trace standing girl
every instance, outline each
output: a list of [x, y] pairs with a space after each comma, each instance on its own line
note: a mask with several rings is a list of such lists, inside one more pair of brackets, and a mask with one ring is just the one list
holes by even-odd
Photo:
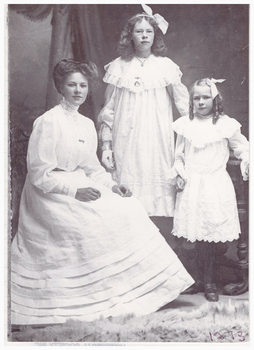
[[99, 115], [99, 120], [102, 124], [99, 135], [102, 142], [102, 161], [108, 170], [115, 170], [115, 175], [118, 183], [123, 183], [127, 185], [135, 196], [142, 202], [149, 216], [158, 216], [173, 217], [175, 198], [175, 187], [167, 183], [166, 175], [167, 169], [172, 167], [174, 150], [174, 134], [172, 129], [173, 115], [173, 101], [181, 115], [188, 115], [188, 90], [181, 82], [182, 73], [177, 65], [171, 60], [165, 56], [166, 48], [161, 35], [161, 30], [166, 33], [168, 23], [158, 14], [153, 16], [151, 9], [147, 6], [143, 6], [145, 13], [135, 15], [130, 19], [122, 32], [118, 47], [118, 51], [121, 56], [105, 66], [106, 72], [103, 80], [108, 84], [106, 92], [106, 103]]
[[173, 129], [178, 134], [176, 143], [175, 162], [170, 172], [170, 179], [174, 179], [176, 190], [178, 191], [174, 216], [174, 222], [173, 235], [185, 238], [192, 242], [196, 242], [198, 273], [198, 277], [192, 293], [204, 291], [206, 299], [210, 301], [215, 301], [219, 299], [214, 277], [214, 268], [216, 243], [231, 241], [239, 238], [240, 228], [235, 191], [230, 177], [226, 169], [226, 165], [229, 158], [230, 147], [237, 158], [242, 160], [241, 167], [244, 180], [248, 180], [249, 158], [249, 143], [239, 130], [241, 126], [236, 120], [225, 115], [221, 103], [221, 97], [214, 83], [223, 81], [206, 78], [196, 81], [190, 92], [190, 115], [179, 119], [173, 123]]

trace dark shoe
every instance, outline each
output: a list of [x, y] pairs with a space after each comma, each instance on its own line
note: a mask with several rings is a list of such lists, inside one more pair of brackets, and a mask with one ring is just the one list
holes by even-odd
[[200, 292], [204, 292], [204, 283], [202, 281], [198, 280], [195, 283], [187, 289], [180, 294], [196, 294]]
[[205, 298], [210, 302], [217, 302], [219, 300], [219, 296], [217, 290], [216, 285], [212, 283], [208, 283], [204, 285], [205, 293]]

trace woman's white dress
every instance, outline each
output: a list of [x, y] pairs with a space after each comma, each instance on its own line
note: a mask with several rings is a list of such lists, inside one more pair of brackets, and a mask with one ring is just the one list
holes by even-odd
[[241, 164], [242, 174], [244, 172], [249, 160], [249, 144], [245, 136], [241, 134], [240, 129], [241, 125], [234, 119], [224, 115], [219, 118], [216, 124], [212, 124], [212, 117], [206, 119], [202, 119], [195, 116], [191, 121], [188, 116], [180, 118], [173, 123], [173, 129], [178, 134], [176, 146], [175, 161], [173, 168], [169, 172], [170, 183], [174, 183], [178, 173], [186, 182], [183, 192], [177, 192], [176, 205], [174, 219], [173, 235], [180, 237], [184, 237], [193, 242], [197, 240], [220, 242], [232, 241], [239, 238], [240, 228], [235, 191], [232, 181], [226, 169], [230, 153], [230, 148], [234, 151], [234, 155], [238, 158], [242, 160]]
[[[21, 199], [18, 231], [12, 243], [11, 260], [12, 275], [11, 280], [11, 310], [12, 324], [41, 324], [64, 323], [68, 318], [86, 321], [91, 321], [101, 317], [115, 316], [129, 313], [140, 315], [149, 314], [176, 298], [179, 294], [194, 282], [152, 222], [141, 204], [135, 197], [123, 198], [110, 190], [114, 184], [111, 177], [100, 164], [96, 155], [97, 143], [97, 135], [93, 122], [76, 111], [67, 110], [65, 104], [54, 107], [36, 120], [29, 142], [27, 162], [28, 172]], [[75, 199], [76, 189], [82, 187], [92, 187], [101, 190], [101, 196], [97, 201], [82, 202]]]
[[119, 57], [105, 67], [106, 71], [103, 81], [107, 83], [105, 106], [99, 114], [98, 119], [102, 126], [99, 137], [104, 141], [112, 141], [116, 168], [115, 177], [117, 182], [128, 185], [132, 192], [143, 204], [149, 216], [173, 216], [175, 197], [175, 188], [167, 182], [166, 176], [167, 170], [173, 166], [174, 156], [174, 134], [172, 129], [173, 115], [173, 105], [175, 105], [182, 116], [188, 114], [189, 95], [187, 89], [181, 82], [182, 73], [177, 65], [167, 57], [157, 57], [151, 54], [142, 67], [140, 62], [135, 56], [128, 62]]

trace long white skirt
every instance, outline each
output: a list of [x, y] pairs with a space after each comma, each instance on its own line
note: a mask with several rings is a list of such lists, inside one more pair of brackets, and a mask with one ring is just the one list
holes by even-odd
[[[27, 177], [21, 199], [19, 228], [12, 244], [11, 310], [12, 324], [22, 325], [63, 323], [70, 319], [90, 321], [103, 317], [115, 316], [127, 314], [144, 315], [151, 313], [174, 299], [194, 282], [181, 263], [149, 218], [140, 202], [134, 197], [122, 198], [107, 188], [91, 181], [91, 186], [100, 190], [102, 195], [99, 200], [88, 202], [82, 202], [67, 196], [50, 193], [45, 194], [30, 183]], [[63, 176], [71, 176], [77, 185], [82, 187], [83, 171], [76, 171], [71, 173], [63, 173]]]

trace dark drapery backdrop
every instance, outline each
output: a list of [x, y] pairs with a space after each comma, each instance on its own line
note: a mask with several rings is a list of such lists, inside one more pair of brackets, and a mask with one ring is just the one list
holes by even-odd
[[[115, 58], [117, 57], [117, 43], [126, 20], [136, 13], [142, 10], [141, 6], [137, 5], [119, 5], [86, 5], [83, 8], [78, 5], [73, 5], [71, 9], [73, 44], [72, 43], [74, 57], [79, 60], [84, 59], [91, 60], [97, 64], [101, 80], [102, 80], [104, 73], [104, 66]], [[79, 110], [85, 114], [91, 114], [95, 116], [95, 122], [97, 122], [96, 117], [103, 105], [103, 98], [105, 87], [102, 82], [97, 91], [88, 103]]]
[[[27, 141], [34, 119], [46, 110], [54, 106], [61, 98], [54, 88], [51, 74], [54, 66], [59, 60], [66, 57], [70, 58], [91, 60], [97, 64], [100, 72], [101, 83], [98, 89], [80, 109], [81, 113], [92, 119], [97, 125], [97, 116], [103, 104], [104, 98], [105, 85], [102, 81], [104, 73], [104, 65], [117, 57], [117, 43], [124, 25], [129, 17], [142, 11], [141, 6], [136, 4], [99, 4], [97, 5], [9, 5], [9, 18], [13, 12], [26, 16], [27, 21], [34, 21], [33, 27], [36, 28], [36, 23], [46, 23], [46, 19], [50, 18], [51, 36], [48, 52], [43, 53], [49, 59], [41, 65], [36, 65], [35, 59], [30, 60], [27, 47], [18, 47], [23, 52], [15, 52], [15, 47], [10, 46], [13, 41], [9, 41], [9, 114], [10, 124], [11, 176], [12, 201], [11, 206], [13, 213], [12, 226], [14, 235], [17, 227], [19, 199], [26, 173], [25, 157]], [[154, 13], [160, 13], [169, 23], [169, 28], [164, 40], [168, 48], [168, 56], [179, 65], [183, 74], [182, 81], [188, 88], [195, 80], [205, 77], [223, 78], [227, 81], [219, 86], [224, 98], [225, 111], [228, 115], [237, 119], [242, 125], [242, 133], [248, 137], [249, 83], [249, 5], [221, 5], [217, 4], [201, 5], [187, 5], [149, 4]], [[40, 85], [40, 93], [36, 94], [31, 86], [39, 74], [47, 77], [45, 87]], [[35, 28], [33, 41], [44, 33], [37, 34]], [[24, 24], [20, 31], [26, 31]], [[9, 26], [10, 35], [13, 29]], [[15, 68], [11, 65], [15, 62]], [[40, 105], [39, 110], [36, 105]]]

